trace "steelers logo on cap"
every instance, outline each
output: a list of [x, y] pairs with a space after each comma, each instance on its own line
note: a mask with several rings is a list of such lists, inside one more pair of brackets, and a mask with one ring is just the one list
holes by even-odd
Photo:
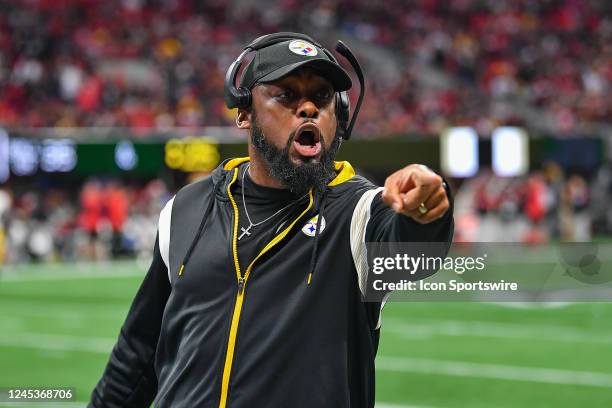
[[312, 56], [310, 57], [317, 56], [318, 52], [315, 46], [308, 42], [300, 40], [293, 40], [289, 45], [289, 49], [294, 53], [299, 55], [308, 56]]

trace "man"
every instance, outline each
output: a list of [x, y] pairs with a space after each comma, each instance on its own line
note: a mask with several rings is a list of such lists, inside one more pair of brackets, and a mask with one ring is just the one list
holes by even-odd
[[242, 89], [251, 93], [249, 106], [238, 109], [237, 126], [249, 132], [248, 157], [227, 160], [210, 177], [182, 188], [161, 212], [153, 262], [133, 303], [103, 376], [92, 394], [91, 407], [147, 407], [154, 398], [156, 407], [374, 407], [374, 360], [378, 344], [381, 302], [363, 303], [368, 270], [364, 262], [366, 241], [451, 241], [453, 226], [449, 198], [442, 179], [424, 166], [410, 165], [387, 177], [384, 190], [355, 174], [349, 162], [333, 162], [340, 143], [336, 109], [339, 93], [352, 87], [349, 75], [316, 44], [300, 39], [277, 42], [257, 50], [241, 79]]

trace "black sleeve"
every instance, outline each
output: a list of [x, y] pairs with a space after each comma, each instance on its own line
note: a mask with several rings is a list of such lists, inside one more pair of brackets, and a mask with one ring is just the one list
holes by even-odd
[[366, 228], [365, 241], [368, 242], [444, 242], [451, 243], [454, 231], [453, 208], [453, 198], [447, 183], [444, 184], [449, 200], [450, 206], [442, 218], [427, 224], [420, 224], [405, 215], [395, 213], [382, 199], [381, 192], [377, 194], [372, 201], [370, 211], [371, 217]]
[[120, 333], [102, 377], [93, 391], [88, 408], [99, 408], [128, 407], [132, 408], [149, 407], [155, 396], [157, 389], [157, 382], [154, 370], [154, 360], [161, 324], [164, 309], [171, 290], [166, 267], [161, 256], [158, 243], [156, 239], [153, 261], [134, 299]]

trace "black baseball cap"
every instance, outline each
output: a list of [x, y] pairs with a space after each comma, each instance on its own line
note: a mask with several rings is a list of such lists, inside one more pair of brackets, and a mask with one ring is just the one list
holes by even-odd
[[299, 39], [289, 39], [257, 50], [253, 59], [246, 67], [239, 86], [249, 89], [259, 83], [267, 83], [275, 81], [302, 67], [310, 67], [329, 81], [337, 92], [351, 89], [352, 82], [346, 71], [336, 62], [325, 53], [321, 47], [308, 41]]

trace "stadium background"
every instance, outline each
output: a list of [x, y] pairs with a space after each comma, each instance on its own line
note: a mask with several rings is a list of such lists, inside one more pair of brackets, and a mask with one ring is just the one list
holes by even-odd
[[[453, 127], [469, 128], [477, 137], [478, 165], [468, 177], [447, 176], [456, 194], [457, 241], [508, 241], [532, 244], [565, 241], [591, 241], [600, 246], [600, 253], [611, 253], [612, 195], [612, 101], [608, 96], [612, 81], [612, 5], [606, 1], [518, 1], [434, 0], [373, 2], [352, 0], [294, 1], [32, 0], [0, 2], [0, 345], [0, 386], [76, 386], [76, 406], [82, 406], [100, 375], [131, 300], [150, 259], [159, 209], [182, 185], [209, 172], [222, 158], [245, 154], [245, 136], [233, 128], [235, 114], [223, 107], [222, 88], [225, 70], [247, 42], [264, 33], [283, 30], [311, 33], [330, 48], [339, 37], [355, 50], [366, 71], [366, 99], [354, 138], [342, 147], [341, 158], [350, 160], [362, 173], [381, 183], [390, 171], [415, 161], [443, 170], [443, 134]], [[378, 407], [490, 407], [609, 406], [612, 402], [612, 308], [607, 304], [553, 304], [391, 303], [386, 307], [377, 367]], [[500, 127], [510, 126], [527, 134], [528, 166], [515, 176], [501, 176], [494, 171], [493, 134]]]

